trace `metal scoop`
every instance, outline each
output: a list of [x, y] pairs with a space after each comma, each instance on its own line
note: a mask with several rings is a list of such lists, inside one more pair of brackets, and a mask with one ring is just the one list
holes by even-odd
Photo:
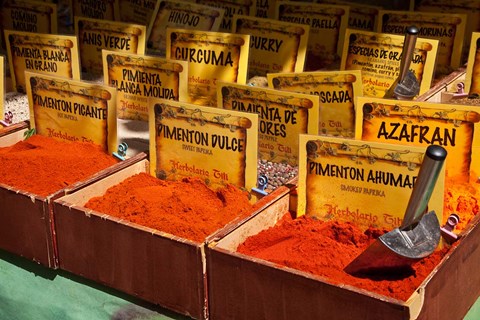
[[440, 146], [431, 145], [427, 149], [406, 210], [403, 221], [401, 226], [381, 236], [348, 265], [343, 270], [349, 274], [372, 273], [382, 270], [387, 272], [403, 268], [431, 254], [439, 244], [441, 234], [439, 222], [434, 211], [425, 212], [439, 174], [447, 154], [446, 150]]
[[417, 36], [419, 32], [418, 28], [414, 26], [411, 26], [407, 28], [404, 42], [402, 50], [402, 57], [400, 67], [400, 72], [398, 77], [386, 93], [383, 98], [396, 98], [400, 100], [411, 100], [420, 92], [420, 85], [415, 75], [411, 69], [410, 71], [410, 66], [415, 48]]

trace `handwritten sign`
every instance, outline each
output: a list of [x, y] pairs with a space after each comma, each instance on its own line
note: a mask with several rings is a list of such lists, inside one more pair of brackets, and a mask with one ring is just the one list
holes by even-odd
[[472, 35], [469, 52], [466, 72], [465, 77], [465, 91], [471, 94], [480, 94], [480, 32], [474, 32]]
[[79, 17], [75, 17], [75, 33], [79, 41], [82, 72], [86, 72], [93, 75], [103, 75], [102, 49], [106, 49], [112, 51], [123, 52], [137, 54], [144, 54], [145, 50], [146, 32], [146, 26], [142, 25], [135, 25], [118, 22], [93, 19]]
[[66, 36], [14, 31], [5, 30], [7, 45], [7, 51], [9, 59], [13, 87], [19, 92], [25, 93], [25, 70], [29, 71], [80, 80], [80, 64], [79, 60], [77, 38], [73, 36]]
[[224, 81], [245, 84], [247, 79], [247, 64], [249, 53], [248, 48], [250, 39], [248, 35], [214, 32], [199, 31], [180, 29], [167, 29], [167, 58], [177, 60], [187, 61], [188, 65], [188, 81], [189, 103], [206, 106], [217, 106], [216, 95], [216, 81], [222, 80]]
[[377, 24], [378, 12], [382, 7], [347, 1], [339, 0], [321, 0], [321, 3], [330, 3], [340, 5], [344, 5], [349, 6], [350, 10], [349, 17], [348, 28], [353, 29], [369, 31], [374, 31]]
[[460, 66], [467, 16], [463, 14], [431, 13], [424, 12], [424, 13], [404, 11], [393, 11], [381, 10], [379, 13], [379, 23], [377, 29], [378, 32], [397, 34], [404, 35], [408, 27], [414, 25], [419, 29], [419, 37], [439, 40], [439, 45], [436, 63], [436, 72], [440, 74], [447, 74]]
[[254, 114], [201, 106], [161, 99], [150, 98], [150, 103], [153, 107], [150, 110], [149, 130], [150, 134], [150, 164], [151, 174], [161, 179], [170, 180], [176, 180], [193, 176], [201, 179], [214, 189], [230, 184], [249, 190], [255, 187], [257, 171], [257, 160], [258, 116]]
[[318, 131], [318, 119], [319, 101], [315, 96], [297, 93], [283, 92], [278, 90], [227, 83], [218, 82], [217, 87], [219, 107], [224, 109], [258, 114], [259, 118], [258, 149], [258, 158], [279, 163], [287, 163], [293, 166], [298, 166], [298, 136], [305, 133], [314, 134]]
[[473, 32], [480, 30], [480, 2], [477, 0], [465, 0], [452, 2], [451, 0], [411, 0], [411, 10], [418, 12], [440, 12], [450, 14], [454, 13], [457, 14], [467, 14], [467, 21], [463, 48], [464, 50], [462, 56], [465, 58], [461, 60], [465, 62], [469, 49], [468, 45]]
[[138, 24], [144, 24], [148, 23], [152, 19], [156, 5], [158, 4], [159, 0], [118, 0], [120, 10], [119, 15], [120, 16], [119, 21], [124, 22]]
[[[378, 97], [383, 97], [388, 90], [399, 76], [401, 56], [403, 49], [404, 36], [347, 29], [340, 68], [342, 70], [362, 70], [362, 75], [363, 87], [365, 96]], [[438, 46], [438, 40], [431, 39], [417, 38], [415, 49], [410, 66], [420, 84], [420, 95], [429, 90], [432, 82]]]
[[57, 6], [54, 4], [40, 1], [20, 0], [8, 0], [2, 2], [0, 9], [0, 34], [1, 42], [0, 47], [6, 48], [6, 46], [3, 31], [8, 30], [53, 34], [57, 34]]
[[119, 0], [94, 0], [96, 1], [88, 0], [73, 0], [72, 5], [73, 17], [81, 17], [94, 19], [116, 21], [120, 21], [120, 15]]
[[[386, 228], [390, 230], [401, 225], [415, 181], [418, 175], [423, 159], [425, 148], [387, 144], [329, 137], [300, 135], [300, 155], [297, 216], [304, 214], [326, 221], [331, 220], [352, 222], [363, 230], [371, 226], [379, 228]], [[441, 221], [443, 214], [443, 198], [445, 171], [443, 167], [429, 201], [429, 210], [434, 210]]]
[[188, 99], [187, 86], [187, 75], [188, 67], [186, 63], [182, 61], [173, 61], [162, 58], [139, 55], [103, 50], [104, 79], [105, 85], [110, 85], [117, 88], [117, 117], [121, 119], [128, 119], [148, 121], [148, 97], [153, 97], [171, 100], [182, 101]]
[[274, 72], [302, 72], [305, 64], [306, 52], [310, 27], [307, 25], [279, 21], [272, 19], [266, 19], [244, 16], [235, 15], [232, 32], [242, 34], [247, 34], [251, 36], [250, 45], [250, 57], [248, 61], [248, 77], [249, 79], [255, 76], [266, 76], [267, 73]]
[[197, 3], [207, 5], [212, 7], [221, 8], [225, 10], [225, 14], [223, 19], [220, 25], [219, 31], [226, 32], [231, 32], [233, 27], [233, 19], [234, 15], [253, 15], [256, 11], [257, 0], [196, 0]]
[[340, 57], [344, 40], [343, 38], [348, 25], [349, 13], [349, 7], [336, 5], [295, 2], [291, 1], [283, 1], [277, 3], [277, 18], [281, 21], [296, 23], [306, 24], [310, 26], [310, 30], [308, 40], [306, 60], [304, 70], [311, 71], [322, 69], [338, 69]]
[[480, 120], [480, 114], [475, 106], [468, 106], [448, 104], [438, 104], [421, 102], [379, 99], [360, 97], [356, 100], [358, 104], [357, 113], [357, 129], [356, 138], [367, 141], [387, 142], [393, 144], [423, 146], [434, 144], [443, 146], [448, 151], [448, 161], [446, 161], [446, 176], [460, 182], [469, 182], [474, 167], [472, 161], [472, 153], [480, 144], [478, 137], [479, 132], [475, 128]]
[[117, 138], [115, 104], [116, 89], [112, 87], [35, 73], [26, 71], [26, 86], [30, 110], [30, 126], [35, 129], [37, 134], [65, 141], [91, 142], [101, 146], [105, 151], [110, 153], [117, 150]]
[[164, 0], [158, 2], [149, 26], [148, 31], [147, 52], [153, 55], [166, 56], [166, 32], [167, 28], [187, 29], [210, 31], [218, 31], [225, 13], [224, 9], [210, 7], [184, 1]]
[[354, 71], [334, 71], [291, 73], [273, 73], [267, 74], [268, 86], [278, 90], [293, 92], [297, 92], [319, 96], [319, 116], [318, 131], [313, 134], [320, 134], [353, 138], [355, 135], [355, 97], [361, 95], [363, 90], [360, 71], [356, 70]]

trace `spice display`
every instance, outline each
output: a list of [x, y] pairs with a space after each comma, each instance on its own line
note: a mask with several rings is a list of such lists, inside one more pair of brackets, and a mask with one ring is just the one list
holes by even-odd
[[47, 196], [72, 184], [80, 181], [116, 163], [117, 160], [103, 151], [100, 146], [91, 143], [77, 142], [65, 142], [39, 135], [34, 135], [29, 138], [7, 147], [0, 148], [0, 183], [41, 196]]
[[[467, 182], [461, 183], [454, 181], [450, 181], [453, 179], [448, 179], [445, 184], [446, 185], [444, 195], [444, 221], [450, 214], [454, 213], [458, 215], [460, 219], [459, 223], [456, 226], [456, 230], [461, 231], [465, 229], [475, 216], [479, 213], [480, 209], [478, 199], [480, 191], [478, 183], [472, 181], [469, 183]], [[478, 179], [474, 174], [471, 179]]]
[[232, 185], [227, 185], [216, 190], [212, 190], [198, 178], [187, 178], [177, 181], [160, 180], [146, 173], [141, 173], [128, 178], [122, 182], [108, 189], [103, 196], [92, 198], [86, 203], [85, 207], [145, 226], [191, 240], [199, 242], [204, 241], [206, 237], [235, 219], [252, 213], [252, 206], [249, 202], [248, 194]]
[[269, 261], [279, 265], [299, 270], [323, 277], [330, 283], [338, 285], [349, 285], [401, 300], [406, 301], [440, 261], [449, 249], [446, 247], [415, 263], [408, 268], [389, 273], [372, 274], [364, 277], [350, 275], [343, 270], [351, 261], [368, 247], [374, 240], [387, 231], [374, 228], [370, 228], [363, 232], [351, 223], [344, 223], [333, 221], [325, 222], [304, 216], [295, 219], [287, 212], [275, 226], [265, 230], [256, 235], [249, 238], [236, 249], [240, 253]]
[[268, 193], [287, 183], [298, 175], [298, 166], [293, 166], [286, 163], [278, 163], [269, 161], [262, 159], [258, 159], [257, 170], [258, 176], [266, 176], [268, 183], [265, 189]]

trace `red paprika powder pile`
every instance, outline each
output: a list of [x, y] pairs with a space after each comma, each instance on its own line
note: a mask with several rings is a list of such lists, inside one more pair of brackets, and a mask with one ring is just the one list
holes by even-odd
[[357, 256], [365, 250], [374, 240], [387, 231], [371, 228], [363, 232], [351, 223], [332, 221], [325, 222], [304, 216], [294, 219], [287, 213], [275, 226], [265, 230], [254, 236], [250, 237], [237, 248], [238, 252], [288, 267], [323, 277], [328, 281], [334, 284], [346, 284], [405, 301], [408, 299], [439, 262], [449, 249], [446, 248], [435, 252], [426, 258], [413, 264], [412, 270], [405, 270], [405, 273], [385, 275], [380, 274], [366, 278], [353, 276], [342, 270]]
[[72, 184], [80, 181], [118, 162], [114, 157], [104, 152], [100, 146], [91, 143], [75, 142], [66, 142], [38, 135], [34, 135], [26, 140], [20, 141], [13, 145], [0, 148], [0, 183], [41, 196], [46, 196], [54, 193]]
[[444, 204], [444, 222], [450, 214], [454, 213], [458, 215], [460, 219], [459, 223], [455, 228], [455, 232], [459, 232], [465, 229], [472, 220], [478, 213], [480, 211], [478, 199], [480, 191], [480, 185], [477, 181], [479, 176], [472, 172], [471, 175], [471, 181], [462, 183], [451, 179], [450, 178], [445, 181]]
[[167, 181], [158, 179], [146, 173], [141, 173], [130, 177], [119, 184], [109, 188], [103, 196], [92, 198], [86, 203], [85, 207], [120, 218], [148, 227], [197, 242], [203, 242], [206, 237], [235, 219], [246, 216], [252, 213], [252, 206], [249, 202], [247, 193], [231, 185], [226, 186], [214, 191], [198, 178], [186, 178], [180, 181]]

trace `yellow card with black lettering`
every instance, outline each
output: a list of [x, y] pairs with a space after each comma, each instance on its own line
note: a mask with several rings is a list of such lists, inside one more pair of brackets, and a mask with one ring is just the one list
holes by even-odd
[[80, 50], [80, 55], [82, 72], [85, 72], [91, 75], [103, 76], [102, 49], [113, 51], [123, 52], [137, 54], [145, 54], [146, 32], [146, 26], [130, 24], [119, 22], [94, 19], [79, 17], [75, 17], [75, 33], [78, 39]]
[[35, 129], [37, 134], [61, 140], [72, 141], [90, 142], [101, 146], [107, 152], [111, 153], [117, 150], [117, 136], [115, 103], [116, 89], [109, 86], [34, 73], [26, 71], [26, 86], [30, 111], [30, 127]]
[[318, 131], [313, 134], [320, 134], [353, 138], [355, 135], [355, 97], [363, 94], [361, 72], [357, 70], [350, 71], [328, 71], [293, 73], [271, 73], [267, 74], [268, 86], [278, 90], [293, 92], [297, 92], [319, 96], [319, 116]]
[[2, 4], [0, 8], [0, 34], [1, 42], [0, 47], [5, 48], [4, 30], [9, 30], [53, 34], [57, 33], [57, 4], [40, 1], [20, 0], [9, 0], [7, 1], [2, 1]]
[[72, 9], [74, 17], [80, 17], [103, 20], [118, 21], [120, 20], [120, 13], [119, 0], [72, 0]]
[[233, 27], [233, 19], [234, 15], [239, 15], [254, 16], [256, 12], [257, 0], [196, 0], [196, 3], [207, 5], [212, 7], [221, 8], [225, 10], [225, 14], [223, 19], [220, 25], [219, 31], [226, 32], [231, 32]]
[[401, 35], [405, 35], [407, 27], [416, 26], [419, 30], [418, 37], [430, 39], [435, 39], [439, 41], [439, 45], [436, 62], [436, 70], [437, 74], [447, 74], [460, 67], [463, 44], [466, 25], [467, 15], [463, 14], [424, 12], [395, 11], [391, 10], [381, 10], [379, 13], [379, 23], [376, 31]]
[[305, 66], [303, 71], [314, 71], [322, 69], [338, 70], [345, 32], [348, 25], [350, 7], [346, 6], [288, 1], [277, 1], [277, 7], [276, 18], [281, 21], [305, 24], [310, 26], [310, 30], [308, 40]]
[[254, 15], [253, 13], [253, 16], [261, 18], [266, 18], [275, 19], [276, 15], [276, 9], [275, 5], [277, 1], [278, 0], [256, 0], [256, 10]]
[[167, 28], [187, 29], [209, 31], [219, 31], [220, 24], [222, 21], [225, 13], [224, 9], [202, 5], [185, 1], [169, 0], [160, 0], [157, 4], [152, 18], [149, 25], [147, 35], [147, 52], [153, 55], [166, 56], [166, 40]]
[[[384, 97], [385, 94], [399, 76], [402, 51], [403, 51], [404, 36], [371, 32], [359, 30], [347, 29], [343, 49], [340, 70], [362, 70], [363, 92], [365, 96], [376, 97]], [[430, 89], [433, 77], [438, 47], [438, 40], [421, 38], [417, 38], [416, 44], [410, 67], [414, 74], [420, 87], [419, 96]]]
[[160, 0], [118, 0], [120, 10], [119, 15], [119, 21], [124, 22], [138, 24], [148, 24], [151, 20], [153, 16], [155, 8], [159, 1]]
[[316, 96], [304, 94], [287, 92], [265, 88], [221, 82], [217, 82], [218, 106], [224, 109], [258, 114], [259, 118], [258, 149], [258, 155], [259, 159], [280, 163], [287, 163], [293, 166], [298, 166], [298, 134], [315, 134], [318, 130], [318, 122], [319, 102]]
[[188, 99], [187, 85], [188, 71], [188, 66], [186, 62], [170, 60], [163, 58], [103, 50], [103, 60], [104, 80], [105, 84], [117, 88], [117, 96], [116, 100], [117, 110], [117, 117], [121, 119], [127, 119], [148, 121], [148, 97], [155, 97], [169, 100], [184, 101]]
[[67, 36], [35, 33], [6, 30], [5, 33], [13, 88], [19, 92], [25, 93], [25, 71], [30, 71], [54, 76], [80, 80], [79, 49], [76, 36]]
[[249, 191], [256, 186], [257, 170], [258, 115], [249, 113], [195, 105], [169, 100], [150, 98], [149, 119], [150, 145], [150, 170], [151, 174], [161, 179], [170, 180], [177, 180], [187, 177], [198, 177], [214, 189], [231, 184]]
[[266, 76], [267, 73], [274, 72], [300, 72], [304, 71], [308, 39], [310, 28], [308, 25], [280, 21], [273, 19], [265, 19], [245, 16], [235, 15], [233, 19], [232, 33], [246, 34], [251, 36], [250, 45], [250, 56], [248, 62], [248, 77], [249, 79], [255, 76]]
[[[401, 146], [387, 143], [368, 142], [357, 140], [318, 136], [300, 135], [300, 154], [299, 177], [297, 190], [298, 194], [298, 202], [297, 215], [305, 214], [326, 221], [330, 220], [352, 222], [359, 227], [364, 230], [371, 226], [390, 230], [401, 225], [409, 200], [425, 154], [426, 147]], [[445, 176], [445, 166], [442, 170], [437, 180], [428, 205], [428, 210], [434, 210], [440, 221], [442, 220]]]
[[469, 52], [466, 72], [465, 77], [465, 91], [471, 94], [480, 94], [480, 32], [473, 32], [471, 39]]
[[321, 0], [321, 3], [329, 3], [349, 6], [350, 10], [349, 17], [348, 28], [369, 31], [375, 31], [375, 29], [377, 24], [378, 12], [383, 8], [379, 6], [369, 5], [362, 3], [362, 4], [354, 2], [339, 0]]
[[216, 95], [216, 81], [234, 82], [242, 84], [246, 84], [247, 76], [250, 38], [248, 35], [228, 33], [199, 31], [182, 29], [167, 29], [167, 58], [177, 60], [187, 61], [188, 65], [188, 88], [189, 100], [186, 102], [194, 104], [215, 107], [217, 106]]

